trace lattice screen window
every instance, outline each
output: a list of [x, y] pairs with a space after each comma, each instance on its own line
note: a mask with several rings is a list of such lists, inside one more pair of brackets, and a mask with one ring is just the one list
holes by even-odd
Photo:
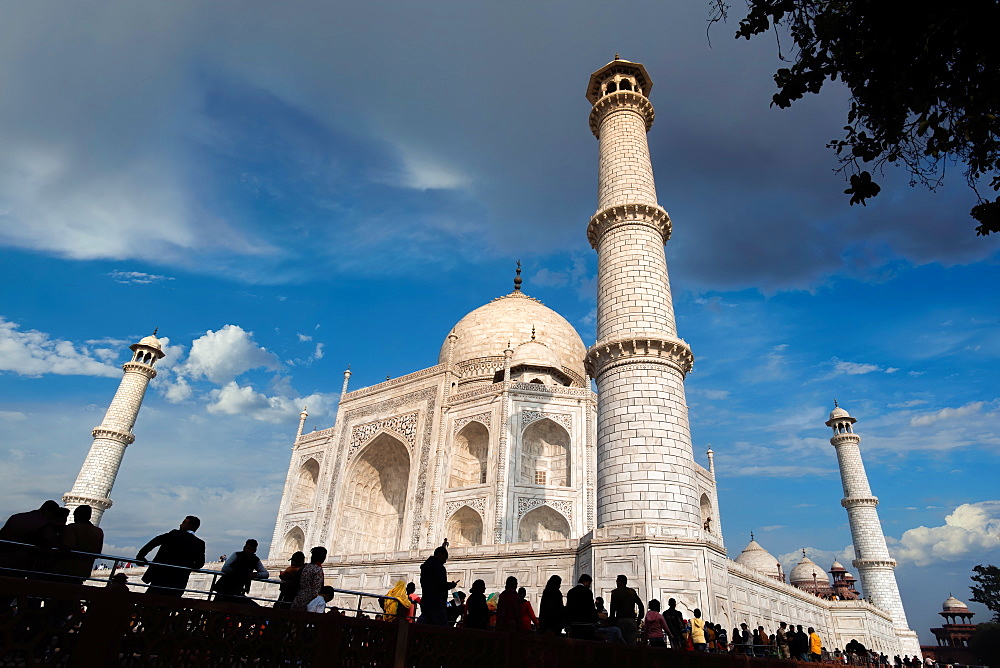
[[535, 471], [535, 478], [534, 483], [540, 485], [546, 485], [546, 471]]

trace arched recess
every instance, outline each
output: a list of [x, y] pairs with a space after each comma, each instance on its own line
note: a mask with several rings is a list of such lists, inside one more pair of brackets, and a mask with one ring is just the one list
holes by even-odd
[[448, 519], [446, 526], [447, 537], [450, 544], [457, 547], [462, 546], [478, 545], [482, 544], [483, 528], [483, 520], [479, 513], [469, 506], [463, 506]]
[[303, 551], [304, 547], [304, 534], [302, 530], [296, 526], [287, 533], [282, 544], [281, 553], [281, 559], [286, 560], [290, 558], [292, 554], [298, 551]]
[[542, 505], [525, 514], [519, 525], [519, 542], [555, 540], [569, 539], [571, 531], [567, 519], [548, 505]]
[[310, 458], [300, 466], [294, 490], [292, 505], [293, 508], [307, 508], [313, 505], [319, 474], [319, 464], [314, 458]]
[[370, 442], [357, 456], [346, 477], [348, 490], [358, 490], [358, 494], [346, 494], [342, 502], [338, 546], [338, 552], [343, 554], [392, 551], [398, 550], [402, 529], [410, 472], [410, 458], [406, 447], [397, 439], [383, 432]]
[[703, 493], [701, 496], [700, 501], [701, 519], [704, 530], [711, 532], [715, 531], [713, 510], [711, 502], [707, 494]]
[[463, 428], [455, 438], [449, 480], [449, 488], [459, 488], [482, 484], [486, 483], [487, 460], [489, 437], [489, 431], [484, 425], [473, 420]]
[[530, 424], [523, 432], [520, 459], [519, 483], [567, 487], [571, 485], [570, 470], [570, 436], [564, 427], [549, 419], [542, 419]]

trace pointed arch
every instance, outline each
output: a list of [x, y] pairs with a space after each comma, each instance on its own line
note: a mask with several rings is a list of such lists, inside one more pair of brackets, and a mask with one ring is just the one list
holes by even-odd
[[287, 532], [283, 540], [281, 551], [281, 559], [286, 560], [290, 558], [292, 554], [299, 551], [303, 551], [304, 547], [304, 533], [300, 527], [296, 526]]
[[560, 540], [569, 538], [571, 533], [570, 525], [565, 516], [547, 505], [542, 505], [525, 514], [519, 525], [519, 542], [554, 540]]
[[701, 518], [703, 529], [712, 533], [715, 533], [714, 516], [712, 504], [709, 497], [706, 493], [702, 493], [700, 499], [700, 504]]
[[346, 494], [341, 506], [341, 517], [337, 551], [343, 554], [350, 553], [395, 551], [400, 545], [411, 468], [409, 451], [401, 441], [387, 432], [380, 432], [358, 452], [345, 477], [349, 486], [357, 482], [359, 493], [356, 498]]
[[477, 421], [471, 421], [455, 436], [449, 481], [449, 487], [454, 488], [467, 487], [486, 483], [489, 436], [489, 432], [486, 426]]
[[567, 487], [571, 485], [571, 443], [570, 436], [566, 429], [551, 419], [545, 418], [531, 423], [522, 433], [519, 477], [517, 481], [521, 484], [537, 484], [551, 486]]
[[483, 521], [481, 515], [474, 509], [469, 506], [465, 505], [451, 515], [447, 522], [446, 527], [447, 536], [451, 545], [458, 547], [482, 544], [483, 532]]
[[316, 459], [310, 457], [299, 467], [292, 500], [291, 508], [298, 509], [308, 508], [313, 505], [317, 488], [320, 466]]

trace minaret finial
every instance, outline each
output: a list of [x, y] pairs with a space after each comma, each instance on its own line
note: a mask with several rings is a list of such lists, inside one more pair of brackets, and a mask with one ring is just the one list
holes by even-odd
[[517, 260], [516, 265], [516, 273], [514, 281], [514, 292], [521, 292], [522, 277], [521, 279], [521, 264], [520, 260]]
[[834, 397], [834, 401], [835, 407], [839, 407], [839, 405], [836, 399]]
[[754, 533], [752, 530], [750, 533], [751, 537], [751, 541], [755, 540]]
[[802, 552], [803, 558], [806, 558], [806, 551], [803, 547], [801, 550]]
[[618, 52], [616, 52], [615, 55], [614, 60], [616, 61], [620, 60], [620, 57]]
[[158, 326], [156, 327], [154, 327], [153, 336], [156, 336], [158, 331]]

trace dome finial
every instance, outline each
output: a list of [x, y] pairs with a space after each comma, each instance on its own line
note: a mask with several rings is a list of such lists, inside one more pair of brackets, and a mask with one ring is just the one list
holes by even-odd
[[532, 325], [531, 336], [531, 340], [534, 341], [536, 337], [536, 332], [535, 325]]
[[520, 260], [517, 260], [516, 265], [516, 275], [514, 281], [514, 292], [521, 292], [522, 277], [521, 279], [521, 264]]
[[620, 57], [618, 52], [616, 52], [615, 55], [614, 60], [616, 61], [620, 60]]
[[158, 332], [158, 326], [156, 327], [154, 327], [153, 336], [156, 336]]
[[834, 401], [835, 407], [839, 407], [839, 405], [836, 399], [834, 397]]
[[755, 540], [754, 533], [752, 530], [750, 533], [751, 537], [751, 541]]

